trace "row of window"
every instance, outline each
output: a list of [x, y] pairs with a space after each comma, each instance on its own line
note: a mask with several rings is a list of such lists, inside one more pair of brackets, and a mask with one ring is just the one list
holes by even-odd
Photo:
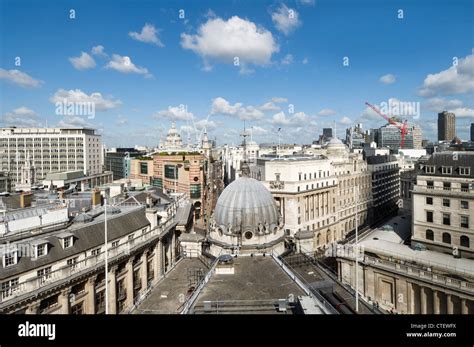
[[[461, 191], [464, 192], [469, 192], [469, 184], [467, 183], [461, 183]], [[449, 191], [450, 189], [451, 191], [451, 182], [443, 182], [443, 190]], [[435, 188], [434, 183], [434, 181], [428, 181], [426, 182], [427, 186], [427, 189], [433, 189]]]
[[[460, 243], [459, 241], [460, 246], [469, 248], [470, 246], [470, 240], [468, 236], [464, 235], [460, 236]], [[447, 233], [449, 232], [444, 232], [442, 235], [442, 242], [447, 244], [451, 244], [452, 243], [452, 239], [451, 234]], [[427, 240], [434, 241], [434, 234], [433, 230], [429, 229], [427, 229], [425, 233], [425, 237]]]
[[[444, 175], [452, 175], [453, 173], [453, 167], [449, 166], [442, 166], [441, 169], [441, 173]], [[465, 176], [469, 176], [470, 174], [470, 167], [459, 167], [459, 174]], [[425, 166], [425, 171], [426, 173], [435, 174], [436, 172], [436, 166], [432, 165], [427, 165], [429, 166]]]
[[[463, 200], [461, 200], [459, 206], [462, 209], [469, 209], [469, 201]], [[451, 207], [451, 200], [443, 197], [442, 202], [443, 207]], [[429, 205], [433, 205], [433, 197], [426, 197], [426, 204]]]
[[[469, 228], [469, 216], [461, 215], [460, 218], [460, 227], [465, 228]], [[443, 225], [451, 226], [451, 215], [448, 213], [442, 213], [442, 221]], [[434, 213], [433, 211], [426, 211], [426, 221], [430, 223], [433, 223], [433, 219]]]

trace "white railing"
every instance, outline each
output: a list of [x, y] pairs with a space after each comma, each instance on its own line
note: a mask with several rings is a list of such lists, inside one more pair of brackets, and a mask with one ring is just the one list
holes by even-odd
[[[35, 277], [28, 279], [13, 286], [0, 291], [0, 303], [4, 303], [13, 299], [19, 296], [27, 294], [58, 283], [65, 280], [70, 280], [81, 273], [89, 271], [93, 269], [104, 265], [105, 257], [105, 250], [97, 255], [90, 256], [71, 265], [67, 265], [56, 270], [50, 272], [47, 276]], [[174, 218], [170, 218], [166, 222], [147, 232], [139, 235], [116, 247], [109, 247], [108, 252], [109, 262], [125, 254], [129, 254], [133, 249], [141, 246], [153, 238], [157, 237], [169, 228], [175, 222]]]

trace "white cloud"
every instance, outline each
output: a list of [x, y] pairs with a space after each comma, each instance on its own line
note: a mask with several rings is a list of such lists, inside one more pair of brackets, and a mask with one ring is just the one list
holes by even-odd
[[193, 114], [187, 111], [187, 109], [184, 105], [180, 105], [178, 106], [169, 106], [167, 110], [163, 110], [156, 113], [152, 116], [157, 119], [164, 118], [165, 118], [169, 119], [173, 121], [185, 121], [192, 120], [193, 118]]
[[325, 108], [318, 112], [318, 115], [321, 116], [331, 116], [336, 114], [336, 111], [333, 110], [328, 108]]
[[436, 97], [437, 98], [432, 98], [428, 99], [426, 103], [424, 103], [427, 109], [428, 109], [434, 112], [441, 112], [445, 110], [450, 110], [454, 108], [458, 108], [462, 106], [463, 102], [461, 100], [455, 99], [447, 99]]
[[100, 45], [96, 45], [98, 46], [94, 46], [91, 50], [91, 53], [94, 55], [102, 57], [106, 57], [109, 56], [105, 53], [104, 46]]
[[40, 120], [37, 113], [30, 109], [26, 107], [22, 106], [4, 114], [1, 120], [7, 126], [14, 126], [35, 127], [40, 126]]
[[79, 89], [71, 90], [58, 89], [55, 93], [50, 99], [50, 102], [55, 103], [94, 103], [96, 111], [105, 111], [116, 108], [123, 103], [119, 100], [111, 98], [104, 98], [100, 92], [91, 93], [90, 96]]
[[211, 131], [217, 128], [217, 124], [214, 121], [210, 120], [202, 119], [194, 123], [196, 127], [196, 129], [201, 130], [205, 128], [206, 128], [207, 131]]
[[129, 32], [129, 36], [134, 39], [141, 42], [153, 44], [160, 47], [165, 47], [158, 36], [159, 30], [157, 29], [151, 24], [146, 23], [142, 29], [141, 33], [135, 32]]
[[128, 56], [121, 56], [117, 54], [112, 54], [112, 60], [107, 63], [106, 68], [113, 69], [122, 73], [133, 73], [142, 74], [146, 77], [153, 77], [146, 68], [135, 65]]
[[308, 126], [311, 121], [311, 117], [307, 115], [303, 112], [299, 112], [287, 117], [285, 113], [283, 111], [276, 113], [270, 121], [273, 125], [280, 126], [289, 126], [293, 127], [302, 126]]
[[95, 60], [87, 53], [83, 52], [80, 53], [82, 54], [78, 57], [73, 57], [69, 58], [69, 60], [75, 69], [80, 70], [85, 70], [93, 68], [96, 66]]
[[218, 97], [213, 100], [211, 110], [211, 115], [222, 115], [234, 117], [238, 118], [241, 120], [254, 120], [261, 119], [264, 115], [260, 110], [252, 106], [248, 106], [244, 107], [242, 103], [236, 103], [232, 105], [225, 99], [221, 97]]
[[271, 15], [272, 20], [277, 30], [278, 30], [287, 36], [299, 26], [301, 25], [301, 21], [299, 19], [299, 14], [296, 10], [288, 8], [285, 4], [281, 4], [281, 6], [274, 12]]
[[220, 18], [211, 18], [199, 27], [197, 34], [181, 33], [181, 46], [185, 49], [191, 50], [203, 58], [204, 70], [209, 71], [212, 67], [212, 61], [230, 64], [234, 64], [234, 58], [238, 57], [240, 66], [244, 66], [251, 64], [261, 66], [270, 65], [272, 54], [280, 50], [270, 31], [258, 26], [252, 22], [241, 18], [235, 15], [226, 21]]
[[438, 73], [428, 75], [419, 90], [419, 94], [422, 96], [427, 97], [438, 95], [448, 95], [469, 93], [474, 91], [474, 53], [458, 60], [458, 64]]
[[292, 54], [288, 54], [282, 59], [281, 64], [284, 65], [291, 65], [293, 62], [293, 56]]
[[268, 133], [268, 130], [262, 127], [258, 126], [252, 126], [251, 129], [252, 136], [256, 136], [263, 135]]
[[288, 102], [288, 99], [283, 97], [273, 97], [271, 100], [272, 102], [277, 103], [284, 103]]
[[93, 128], [93, 125], [85, 120], [86, 119], [76, 116], [67, 116], [58, 122], [57, 126], [61, 128], [76, 128], [76, 127], [80, 128], [84, 127], [85, 128]]
[[302, 64], [306, 65], [309, 61], [310, 60], [306, 57], [302, 60]]
[[24, 87], [36, 87], [40, 86], [43, 82], [32, 77], [25, 73], [15, 69], [7, 70], [0, 68], [0, 79], [4, 79], [19, 86]]
[[315, 4], [315, 0], [298, 0], [298, 1], [301, 5], [308, 6], [314, 6]]
[[124, 125], [128, 123], [128, 119], [126, 118], [122, 115], [118, 115], [116, 123], [120, 126]]
[[387, 74], [380, 77], [379, 81], [384, 84], [392, 84], [396, 81], [396, 77], [392, 74]]
[[345, 116], [341, 118], [339, 122], [344, 125], [347, 125], [352, 124], [352, 120], [349, 118]]
[[258, 109], [264, 112], [271, 111], [280, 111], [278, 110], [282, 109], [273, 102], [268, 102], [258, 107]]
[[456, 108], [448, 111], [455, 113], [456, 117], [459, 118], [463, 118], [474, 117], [474, 109], [463, 107], [461, 108]]

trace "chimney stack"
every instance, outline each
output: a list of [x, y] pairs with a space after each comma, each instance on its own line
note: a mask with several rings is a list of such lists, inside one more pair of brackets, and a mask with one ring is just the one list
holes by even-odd
[[100, 205], [102, 205], [102, 201], [100, 191], [98, 188], [95, 188], [92, 192], [92, 206], [94, 207]]
[[31, 207], [32, 202], [33, 198], [33, 194], [30, 192], [26, 193], [22, 193], [20, 197], [20, 207], [22, 208]]

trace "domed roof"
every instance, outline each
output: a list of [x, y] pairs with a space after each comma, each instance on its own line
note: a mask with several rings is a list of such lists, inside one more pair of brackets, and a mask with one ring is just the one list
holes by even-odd
[[215, 210], [214, 218], [217, 225], [227, 229], [230, 223], [232, 233], [252, 231], [264, 226], [272, 230], [279, 224], [279, 213], [273, 197], [267, 188], [260, 182], [252, 178], [246, 177], [241, 177], [233, 182], [225, 188], [218, 199]]
[[329, 141], [327, 146], [330, 147], [337, 147], [335, 146], [339, 147], [342, 146], [346, 147], [345, 146], [342, 142], [342, 141], [337, 138], [334, 137]]

